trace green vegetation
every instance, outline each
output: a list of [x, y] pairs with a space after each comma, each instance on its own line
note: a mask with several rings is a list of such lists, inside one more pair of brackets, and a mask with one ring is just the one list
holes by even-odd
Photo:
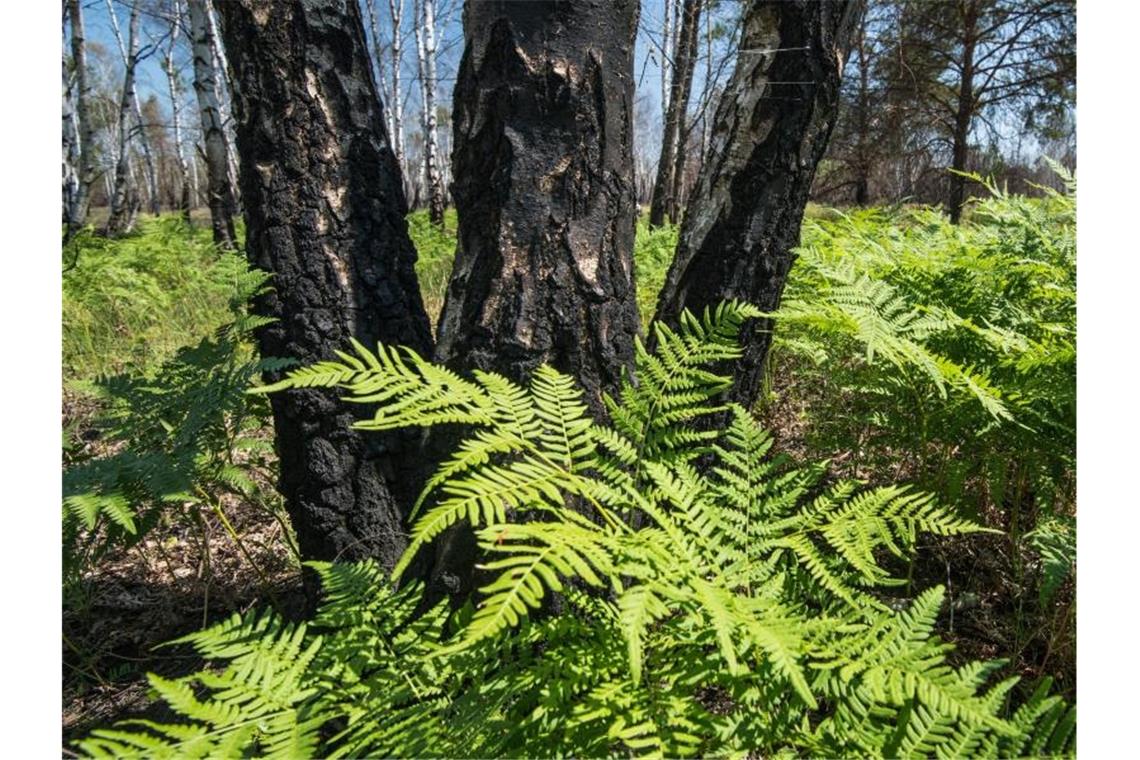
[[63, 278], [63, 367], [65, 379], [88, 380], [111, 374], [152, 369], [178, 349], [194, 343], [233, 319], [234, 301], [242, 297], [241, 285], [248, 267], [242, 255], [219, 252], [212, 243], [209, 229], [189, 229], [178, 215], [141, 220], [136, 235], [111, 240], [86, 232], [64, 249], [65, 271]]
[[[1029, 199], [993, 191], [958, 227], [925, 207], [815, 212], [805, 222], [802, 245], [779, 311], [764, 403], [751, 414], [716, 400], [727, 381], [714, 370], [737, 355], [736, 328], [757, 312], [741, 303], [659, 334], [657, 355], [638, 351], [638, 385], [626, 384], [605, 427], [589, 419], [572, 379], [545, 368], [525, 388], [488, 373], [461, 378], [400, 349], [361, 347], [337, 361], [294, 370], [277, 386], [330, 385], [377, 407], [365, 430], [463, 423], [470, 435], [437, 470], [421, 497], [408, 551], [392, 578], [371, 564], [314, 566], [326, 593], [316, 618], [292, 624], [277, 609], [246, 613], [182, 639], [213, 665], [189, 677], [150, 676], [151, 686], [179, 717], [177, 723], [140, 722], [95, 731], [81, 746], [94, 755], [540, 756], [604, 754], [850, 756], [1033, 756], [1071, 753], [1076, 714], [1052, 689], [1073, 694], [1075, 617], [1075, 208], [1072, 193]], [[196, 524], [204, 513], [224, 517], [222, 494], [257, 504], [285, 523], [273, 497], [250, 472], [271, 469], [265, 396], [245, 393], [263, 369], [287, 367], [287, 359], [256, 358], [246, 302], [268, 282], [236, 255], [217, 252], [204, 232], [165, 216], [120, 241], [84, 236], [65, 252], [64, 299], [64, 378], [94, 408], [64, 432], [64, 539], [69, 581], [166, 524]], [[461, 518], [472, 521], [487, 558], [480, 606], [422, 612], [420, 586], [393, 586], [411, 557]], [[408, 217], [425, 304], [433, 320], [442, 306], [455, 245], [453, 212], [441, 232], [418, 211]], [[650, 229], [639, 223], [635, 259], [641, 314], [648, 324], [676, 242], [676, 228]], [[985, 607], [1002, 662], [953, 623], [967, 616], [971, 599]], [[99, 447], [79, 445], [75, 427], [98, 430]]]
[[[148, 721], [97, 732], [81, 746], [91, 755], [200, 756], [595, 756], [632, 753], [671, 756], [757, 753], [768, 755], [1005, 757], [1065, 753], [1071, 746], [1076, 714], [1044, 689], [1006, 717], [1005, 700], [1016, 678], [986, 685], [999, 663], [976, 662], [953, 668], [945, 660], [950, 647], [932, 634], [944, 590], [930, 589], [896, 612], [885, 593], [898, 584], [875, 559], [880, 552], [904, 556], [921, 533], [956, 534], [980, 530], [923, 494], [894, 486], [860, 492], [850, 480], [823, 485], [819, 468], [797, 469], [769, 456], [771, 438], [738, 406], [726, 430], [699, 430], [701, 421], [726, 410], [716, 399], [730, 381], [710, 370], [738, 356], [737, 329], [756, 309], [728, 303], [701, 321], [686, 313], [679, 333], [657, 326], [658, 353], [638, 352], [638, 384], [624, 383], [620, 400], [609, 402], [613, 427], [593, 423], [572, 378], [543, 366], [526, 389], [490, 372], [466, 380], [403, 349], [384, 347], [297, 370], [266, 391], [295, 387], [336, 386], [356, 401], [380, 404], [375, 416], [358, 427], [377, 430], [460, 422], [473, 430], [424, 491], [430, 503], [390, 581], [370, 565], [318, 567], [329, 596], [311, 626], [287, 624], [271, 613], [240, 616], [186, 639], [205, 656], [228, 666], [176, 680], [152, 677], [152, 686], [186, 722], [165, 725]], [[396, 593], [391, 585], [422, 545], [462, 517], [471, 521], [490, 560], [482, 604], [448, 617], [444, 605], [417, 619], [415, 587]], [[551, 591], [564, 594], [567, 612], [531, 617]]]

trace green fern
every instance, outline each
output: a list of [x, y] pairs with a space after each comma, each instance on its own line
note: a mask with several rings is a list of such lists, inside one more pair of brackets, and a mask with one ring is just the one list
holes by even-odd
[[[1059, 700], [1042, 693], [1009, 715], [1004, 707], [1014, 679], [988, 684], [1000, 662], [952, 668], [934, 628], [944, 594], [932, 588], [899, 612], [880, 599], [895, 583], [880, 562], [884, 555], [909, 556], [920, 533], [959, 534], [980, 530], [924, 494], [897, 486], [862, 491], [852, 482], [825, 483], [823, 466], [798, 468], [771, 455], [771, 439], [743, 409], [718, 403], [727, 380], [714, 369], [735, 356], [739, 325], [756, 310], [729, 303], [699, 320], [685, 314], [678, 333], [659, 328], [657, 355], [639, 351], [638, 382], [625, 381], [611, 427], [591, 420], [571, 379], [549, 368], [538, 369], [526, 388], [486, 372], [463, 379], [408, 352], [383, 347], [289, 373], [274, 389], [321, 384], [341, 388], [351, 400], [381, 405], [362, 428], [463, 421], [471, 432], [427, 487], [409, 547], [390, 579], [373, 565], [315, 565], [327, 593], [311, 625], [286, 627], [273, 617], [236, 619], [190, 639], [204, 655], [228, 663], [220, 675], [205, 672], [190, 679], [208, 690], [203, 697], [187, 691], [186, 682], [155, 686], [187, 723], [99, 732], [81, 746], [88, 753], [147, 747], [201, 752], [284, 753], [330, 756], [708, 756], [713, 755], [924, 756], [960, 752], [996, 757], [1016, 747], [1068, 753], [1070, 720]], [[417, 616], [421, 588], [392, 589], [414, 555], [461, 518], [475, 525], [488, 581], [473, 602], [451, 614], [441, 607]], [[728, 429], [683, 435], [681, 428], [729, 412]], [[557, 591], [561, 614], [533, 615]]]

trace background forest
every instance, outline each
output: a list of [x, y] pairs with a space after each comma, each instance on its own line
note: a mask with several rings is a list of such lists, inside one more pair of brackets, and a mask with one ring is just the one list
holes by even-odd
[[66, 755], [497, 756], [610, 755], [1067, 756], [1076, 750], [1076, 7], [1067, 0], [736, 2], [725, 0], [512, 3], [406, 0], [67, 0], [62, 4], [63, 748]]

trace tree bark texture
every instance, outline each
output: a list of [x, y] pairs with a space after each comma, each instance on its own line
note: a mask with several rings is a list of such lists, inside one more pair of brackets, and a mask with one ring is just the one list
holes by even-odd
[[134, 189], [130, 174], [130, 148], [132, 103], [135, 90], [134, 84], [138, 58], [138, 39], [140, 19], [140, 11], [137, 5], [132, 8], [128, 28], [128, 41], [124, 56], [125, 71], [123, 89], [120, 103], [118, 153], [110, 212], [105, 233], [112, 238], [130, 232], [137, 216], [137, 193]]
[[701, 0], [684, 0], [680, 30], [677, 39], [675, 63], [662, 139], [662, 148], [652, 197], [649, 222], [653, 226], [663, 226], [666, 215], [674, 223], [678, 218], [675, 194], [675, 175], [684, 169], [678, 164], [683, 162], [684, 150], [679, 146], [684, 138], [684, 126], [695, 65], [697, 49], [697, 38], [701, 8]]
[[194, 73], [194, 87], [199, 108], [207, 171], [207, 188], [214, 242], [221, 247], [232, 250], [236, 248], [236, 236], [233, 220], [234, 203], [229, 175], [229, 152], [219, 102], [208, 8], [205, 0], [188, 0]]
[[[432, 352], [430, 329], [413, 270], [416, 257], [404, 219], [406, 208], [399, 171], [388, 140], [357, 3], [338, 0], [229, 0], [218, 5], [234, 81], [234, 100], [247, 231], [247, 250], [252, 264], [273, 273], [273, 291], [258, 300], [257, 311], [279, 319], [258, 333], [262, 355], [295, 357], [305, 364], [330, 357], [352, 337], [373, 348], [378, 342], [409, 347], [427, 356]], [[334, 390], [291, 390], [271, 397], [281, 470], [280, 486], [305, 558], [351, 560], [372, 557], [391, 568], [405, 546], [403, 519], [419, 488], [408, 435], [363, 434], [350, 426], [365, 411], [341, 401]]]
[[[798, 1], [757, 1], [747, 9], [737, 65], [717, 108], [709, 150], [685, 215], [676, 255], [659, 298], [656, 318], [673, 324], [684, 307], [697, 313], [728, 298], [750, 301], [765, 310], [777, 309], [793, 256], [790, 250], [798, 244], [802, 218], [817, 163], [822, 155], [834, 123], [847, 34], [855, 1]], [[757, 320], [743, 330], [745, 354], [735, 367], [731, 399], [750, 407], [757, 398], [772, 325], [766, 320]]]
[[72, 64], [75, 74], [75, 90], [76, 94], [75, 115], [78, 126], [79, 163], [78, 180], [70, 214], [70, 231], [76, 231], [85, 224], [89, 208], [91, 187], [98, 177], [98, 169], [95, 163], [94, 146], [94, 126], [91, 112], [92, 90], [87, 61], [84, 20], [80, 0], [67, 0], [71, 31]]
[[456, 86], [454, 120], [454, 194], [460, 222], [457, 255], [440, 324], [437, 357], [454, 367], [492, 370], [521, 381], [543, 362], [577, 376], [595, 415], [603, 413], [602, 392], [615, 390], [623, 369], [632, 365], [634, 338], [640, 328], [631, 267], [636, 211], [632, 158], [633, 50], [638, 10], [637, 1], [548, 0], [522, 3], [501, 1], [467, 3], [464, 13], [466, 44]]
[[423, 99], [421, 105], [424, 140], [424, 160], [426, 188], [430, 221], [437, 226], [443, 226], [446, 201], [440, 166], [436, 98], [436, 56], [437, 44], [434, 19], [434, 0], [418, 0], [419, 10], [416, 20], [416, 34]]

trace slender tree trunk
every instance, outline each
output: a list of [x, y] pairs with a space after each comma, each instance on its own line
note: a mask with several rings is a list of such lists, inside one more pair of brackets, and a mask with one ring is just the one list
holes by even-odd
[[214, 90], [222, 123], [222, 133], [225, 140], [227, 164], [227, 175], [229, 182], [229, 215], [235, 217], [241, 213], [241, 204], [238, 159], [231, 99], [228, 84], [228, 65], [224, 48], [215, 18], [215, 12], [211, 0], [205, 0], [207, 16], [212, 65], [214, 69]]
[[[402, 79], [402, 20], [404, 9], [404, 0], [388, 0], [390, 13], [392, 35], [391, 56], [393, 97], [390, 105], [393, 126], [392, 137], [394, 141], [397, 162], [402, 172], [407, 173], [406, 153], [405, 148]], [[408, 186], [405, 182], [405, 193]]]
[[88, 69], [82, 8], [80, 0], [67, 0], [71, 30], [72, 65], [74, 69], [76, 101], [75, 106], [75, 115], [78, 126], [78, 142], [79, 162], [77, 183], [69, 214], [69, 237], [86, 223], [90, 202], [91, 187], [98, 177], [98, 168], [95, 163], [94, 128], [90, 107], [92, 92]]
[[[295, 357], [305, 364], [330, 357], [353, 337], [365, 345], [403, 345], [430, 356], [432, 342], [414, 271], [416, 255], [403, 218], [407, 210], [398, 168], [388, 140], [357, 3], [340, 0], [228, 0], [218, 5], [235, 85], [235, 109], [247, 230], [247, 250], [251, 263], [273, 274], [273, 291], [257, 300], [256, 311], [278, 319], [258, 333], [261, 355]], [[403, 519], [418, 490], [417, 463], [409, 434], [365, 435], [350, 427], [363, 411], [338, 399], [335, 390], [291, 390], [271, 397], [281, 472], [280, 485], [305, 558], [354, 560], [372, 556], [390, 568], [405, 547]]]
[[[659, 300], [656, 318], [674, 324], [683, 307], [697, 312], [730, 298], [750, 301], [766, 311], [776, 309], [793, 258], [791, 250], [798, 243], [802, 216], [818, 161], [822, 156], [835, 119], [846, 38], [855, 1], [766, 1], [752, 3], [746, 13], [737, 65], [717, 108], [710, 149], [685, 215], [677, 251]], [[731, 399], [750, 407], [757, 397], [765, 355], [770, 344], [770, 324], [760, 320], [744, 328], [745, 354], [735, 367]]]
[[75, 114], [74, 103], [74, 76], [65, 57], [62, 69], [62, 219], [69, 231], [75, 225], [72, 218], [79, 182], [79, 147], [78, 124]]
[[651, 204], [649, 223], [653, 226], [662, 226], [667, 215], [674, 222], [677, 216], [674, 200], [674, 176], [677, 170], [678, 147], [681, 139], [695, 64], [701, 5], [700, 0], [685, 0], [682, 12], [681, 27], [677, 40], [675, 63], [662, 140], [662, 147]]
[[672, 56], [674, 48], [673, 43], [673, 0], [663, 0], [663, 11], [664, 15], [663, 22], [661, 48], [659, 52], [661, 60], [661, 72], [660, 91], [663, 124], [668, 117], [672, 75]]
[[137, 191], [133, 191], [130, 162], [130, 147], [132, 104], [135, 84], [140, 16], [139, 6], [135, 5], [131, 11], [128, 29], [128, 41], [124, 56], [125, 70], [122, 95], [120, 100], [118, 154], [110, 213], [106, 228], [106, 235], [113, 237], [122, 235], [132, 231], [136, 215]]
[[[158, 189], [157, 170], [135, 85], [132, 78], [130, 101], [137, 125], [137, 133], [139, 146], [143, 155], [147, 179], [148, 199], [151, 213], [157, 216], [160, 212], [159, 202], [160, 194]], [[131, 52], [125, 46], [112, 0], [105, 0], [114, 35], [125, 67], [137, 65], [139, 56], [137, 38], [133, 44]], [[128, 55], [135, 59], [128, 62]], [[131, 8], [134, 15], [135, 8]]]
[[194, 87], [199, 108], [206, 160], [209, 206], [211, 215], [214, 242], [221, 247], [232, 250], [236, 248], [236, 236], [232, 215], [234, 207], [230, 180], [229, 154], [219, 102], [208, 11], [206, 0], [188, 0], [194, 71]]
[[[975, 108], [973, 83], [974, 73], [974, 59], [977, 35], [978, 9], [975, 0], [968, 0], [962, 7], [964, 32], [961, 71], [957, 108], [954, 121], [952, 167], [957, 172], [965, 172], [968, 166], [969, 134]], [[950, 185], [948, 204], [950, 221], [954, 224], [959, 224], [965, 201], [966, 178], [958, 174], [951, 174], [949, 181]]]
[[384, 47], [381, 42], [374, 0], [365, 0], [372, 42], [372, 56], [376, 69], [378, 92], [385, 109], [387, 131], [390, 137], [394, 134], [394, 125], [392, 120], [391, 95], [385, 75], [385, 64]]
[[429, 216], [433, 224], [440, 226], [444, 224], [445, 193], [441, 177], [438, 151], [437, 114], [435, 93], [436, 79], [436, 50], [437, 42], [434, 29], [434, 0], [419, 0], [419, 12], [417, 16], [416, 31], [420, 73], [423, 94], [422, 111], [424, 138], [424, 160], [426, 188], [428, 199]]
[[179, 206], [187, 225], [191, 223], [192, 200], [190, 170], [186, 157], [181, 126], [181, 91], [178, 75], [174, 63], [174, 56], [182, 14], [180, 0], [174, 0], [170, 29], [170, 37], [164, 60], [164, 65], [171, 101], [171, 112], [172, 124], [179, 177]]

